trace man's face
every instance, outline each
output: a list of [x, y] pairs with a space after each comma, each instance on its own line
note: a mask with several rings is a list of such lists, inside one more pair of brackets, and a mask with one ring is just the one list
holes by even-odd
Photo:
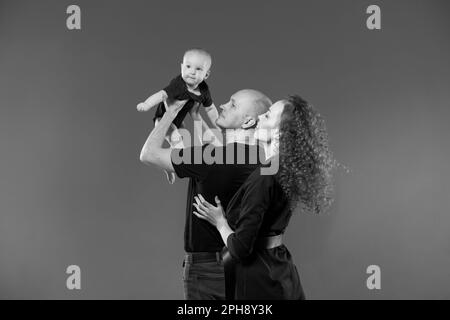
[[183, 63], [181, 65], [181, 74], [183, 79], [190, 87], [195, 88], [203, 81], [208, 77], [210, 65], [209, 60], [206, 56], [195, 52], [190, 52], [185, 55], [183, 59]]
[[224, 129], [235, 129], [242, 128], [247, 116], [249, 115], [251, 108], [253, 108], [254, 99], [247, 94], [243, 92], [238, 92], [231, 96], [230, 101], [220, 106], [221, 112], [216, 122], [217, 126], [218, 126]]

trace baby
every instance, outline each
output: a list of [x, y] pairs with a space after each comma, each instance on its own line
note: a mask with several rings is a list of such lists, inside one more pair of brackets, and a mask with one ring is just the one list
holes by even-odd
[[[213, 103], [208, 87], [205, 81], [209, 76], [212, 62], [210, 54], [202, 49], [191, 49], [185, 52], [181, 66], [181, 74], [171, 80], [168, 86], [152, 95], [144, 102], [137, 104], [137, 111], [147, 111], [156, 106], [157, 108], [154, 119], [156, 126], [166, 110], [164, 103], [167, 99], [168, 101], [179, 100], [188, 100], [173, 121], [166, 139], [172, 147], [184, 148], [177, 129], [183, 126], [183, 120], [189, 112], [193, 118], [198, 114], [198, 106], [202, 105], [213, 125], [219, 116], [216, 108]], [[166, 172], [169, 183], [173, 183], [175, 179], [175, 174]]]

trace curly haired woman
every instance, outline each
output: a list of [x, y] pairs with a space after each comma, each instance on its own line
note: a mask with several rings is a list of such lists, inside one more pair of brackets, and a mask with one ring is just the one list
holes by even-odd
[[323, 119], [310, 104], [298, 96], [292, 96], [285, 100], [281, 100], [272, 105], [267, 113], [260, 115], [255, 136], [264, 147], [269, 161], [278, 161], [279, 169], [275, 175], [262, 175], [262, 170], [257, 168], [235, 194], [224, 212], [219, 199], [215, 198], [216, 206], [209, 203], [200, 195], [195, 198], [197, 211], [193, 213], [214, 225], [220, 233], [231, 257], [233, 272], [227, 274], [227, 281], [233, 278], [231, 290], [227, 285], [227, 298], [244, 299], [305, 299], [297, 269], [292, 260], [290, 252], [282, 242], [282, 235], [285, 231], [293, 211], [297, 206], [303, 211], [318, 213], [325, 211], [332, 203], [332, 183], [331, 170], [336, 165], [328, 146], [328, 138]]

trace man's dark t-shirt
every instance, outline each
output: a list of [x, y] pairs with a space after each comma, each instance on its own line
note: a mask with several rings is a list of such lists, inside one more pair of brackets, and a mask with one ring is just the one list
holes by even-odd
[[[172, 154], [172, 162], [176, 175], [181, 178], [190, 177], [187, 199], [185, 232], [184, 236], [186, 252], [214, 252], [221, 251], [224, 245], [220, 234], [215, 227], [205, 220], [199, 218], [192, 213], [196, 209], [193, 205], [195, 195], [200, 194], [210, 203], [215, 205], [215, 195], [219, 198], [225, 211], [229, 202], [236, 192], [251, 173], [260, 166], [260, 148], [255, 145], [251, 146], [246, 144], [236, 143], [232, 143], [224, 147], [214, 147], [210, 145], [180, 149], [173, 149]], [[222, 163], [217, 163], [208, 164], [208, 160], [204, 161], [206, 157], [199, 156], [198, 155], [210, 154], [214, 157], [222, 158]], [[190, 154], [190, 163], [187, 161], [180, 164], [173, 159], [177, 158], [179, 159]], [[200, 163], [194, 162], [195, 152], [197, 152], [197, 159], [200, 158]]]
[[[180, 128], [184, 119], [189, 111], [191, 110], [195, 102], [199, 103], [205, 107], [211, 106], [213, 102], [211, 96], [208, 86], [205, 81], [201, 82], [198, 86], [198, 90], [200, 91], [200, 95], [197, 95], [189, 91], [186, 84], [181, 75], [179, 75], [170, 81], [168, 86], [163, 89], [166, 93], [168, 97], [168, 101], [181, 100], [188, 100], [179, 112], [173, 122], [177, 128]], [[165, 106], [163, 101], [157, 107], [153, 120], [155, 121], [158, 118], [162, 118], [166, 111]]]

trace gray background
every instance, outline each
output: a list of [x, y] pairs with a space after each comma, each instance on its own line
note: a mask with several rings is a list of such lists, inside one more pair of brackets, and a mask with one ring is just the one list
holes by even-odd
[[[328, 216], [295, 215], [287, 231], [286, 242], [298, 266], [305, 291], [309, 299], [389, 299], [450, 298], [449, 136], [450, 64], [450, 6], [448, 1], [103, 1], [10, 1], [0, 1], [0, 298], [63, 299], [182, 299], [183, 232], [187, 181], [179, 180], [171, 187], [160, 170], [142, 165], [137, 157], [151, 128], [153, 112], [143, 114], [135, 111], [136, 104], [166, 84], [178, 72], [184, 49], [199, 46], [208, 49], [213, 55], [213, 70], [209, 82], [217, 107], [238, 89], [255, 87], [276, 100], [294, 92], [302, 95], [319, 109], [327, 121], [331, 144], [337, 158], [352, 171], [336, 175], [336, 201]], [[82, 9], [82, 31], [69, 31], [66, 27], [66, 6], [76, 2]], [[82, 291], [70, 291], [65, 288], [67, 265], [78, 264], [82, 271]], [[382, 31], [368, 31], [365, 10], [369, 4], [379, 4], [382, 11]], [[366, 268], [373, 263], [381, 267], [381, 290], [366, 289]]]

